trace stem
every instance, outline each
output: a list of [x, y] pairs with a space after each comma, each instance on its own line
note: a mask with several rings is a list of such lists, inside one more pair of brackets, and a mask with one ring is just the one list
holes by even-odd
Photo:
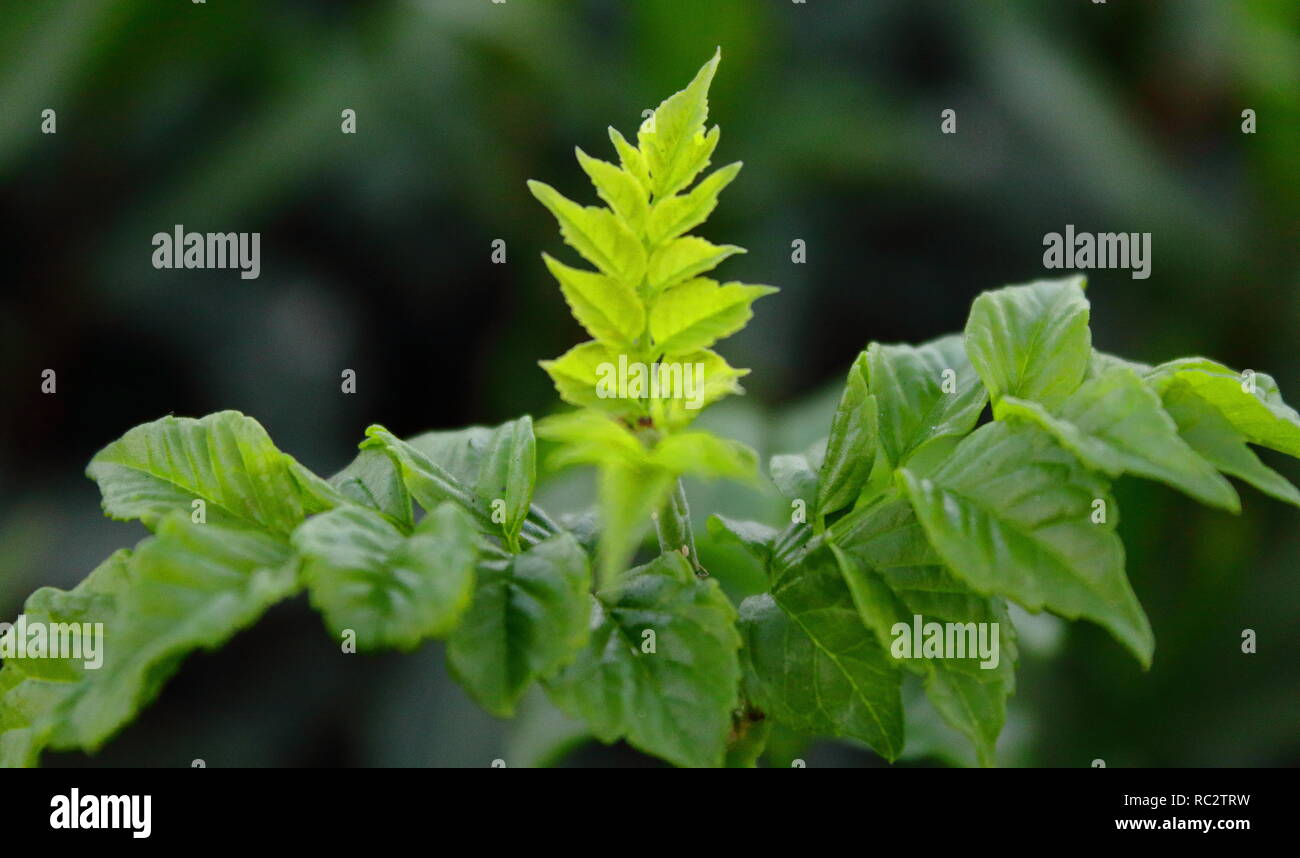
[[655, 520], [661, 552], [675, 551], [684, 554], [699, 576], [706, 573], [699, 560], [690, 519], [689, 507], [682, 482], [678, 480], [675, 486], [659, 510]]

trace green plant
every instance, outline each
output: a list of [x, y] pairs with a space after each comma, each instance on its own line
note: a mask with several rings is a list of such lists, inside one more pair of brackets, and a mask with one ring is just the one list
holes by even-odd
[[[444, 637], [451, 671], [486, 710], [507, 717], [534, 681], [604, 742], [619, 739], [680, 766], [753, 765], [773, 721], [802, 734], [857, 738], [892, 760], [903, 749], [902, 677], [916, 673], [937, 710], [991, 763], [1014, 682], [1015, 645], [1006, 602], [1097, 622], [1148, 666], [1153, 633], [1127, 581], [1110, 481], [1125, 472], [1162, 481], [1210, 505], [1237, 512], [1240, 504], [1224, 473], [1298, 506], [1300, 491], [1257, 459], [1248, 443], [1300, 457], [1300, 416], [1282, 402], [1272, 378], [1195, 357], [1147, 367], [1093, 350], [1082, 278], [1042, 281], [986, 293], [975, 300], [965, 332], [917, 346], [873, 344], [854, 362], [824, 445], [771, 461], [771, 478], [792, 503], [783, 528], [710, 516], [709, 529], [748, 548], [768, 572], [769, 590], [735, 607], [701, 567], [681, 476], [755, 479], [755, 455], [741, 445], [689, 427], [699, 408], [739, 390], [736, 371], [709, 347], [740, 329], [769, 287], [718, 283], [701, 276], [737, 251], [686, 234], [705, 221], [740, 165], [725, 166], [697, 182], [719, 140], [704, 124], [716, 55], [687, 88], [663, 102], [632, 144], [611, 129], [619, 166], [577, 154], [607, 208], [582, 207], [539, 182], [529, 185], [594, 272], [545, 257], [575, 315], [594, 339], [543, 365], [574, 410], [539, 422], [537, 434], [557, 442], [556, 463], [598, 466], [602, 528], [595, 548], [532, 503], [536, 449], [531, 419], [401, 439], [373, 425], [352, 465], [325, 481], [276, 448], [257, 421], [230, 410], [195, 419], [169, 417], [137, 427], [96, 455], [89, 467], [110, 518], [142, 521], [154, 535], [111, 556], [73, 590], [39, 589], [24, 605], [30, 623], [104, 623], [106, 655], [99, 670], [76, 658], [10, 657], [0, 671], [0, 765], [33, 765], [44, 748], [96, 750], [147, 705], [189, 652], [219, 647], [273, 604], [305, 589], [332, 634], [364, 650], [411, 647]], [[895, 657], [899, 628], [917, 617], [1006, 629], [1006, 659]], [[650, 395], [650, 376], [675, 365], [678, 396]], [[652, 520], [659, 546], [647, 563], [628, 569]], [[636, 383], [610, 373], [626, 364], [646, 367]], [[703, 383], [690, 391], [686, 367], [699, 367]]]

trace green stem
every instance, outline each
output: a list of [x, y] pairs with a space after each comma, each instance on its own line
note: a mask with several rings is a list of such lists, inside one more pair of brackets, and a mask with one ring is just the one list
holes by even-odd
[[690, 519], [690, 512], [682, 482], [678, 480], [675, 486], [659, 510], [655, 520], [660, 547], [662, 552], [676, 551], [685, 555], [699, 575], [705, 572], [699, 560]]

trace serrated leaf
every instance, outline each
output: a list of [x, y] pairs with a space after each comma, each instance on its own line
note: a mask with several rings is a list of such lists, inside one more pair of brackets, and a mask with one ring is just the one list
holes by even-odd
[[1247, 440], [1222, 413], [1182, 380], [1176, 380], [1166, 388], [1163, 397], [1163, 405], [1176, 424], [1180, 435], [1195, 452], [1220, 471], [1243, 480], [1266, 494], [1300, 507], [1300, 491], [1284, 477], [1264, 464], [1247, 445]]
[[552, 675], [585, 645], [589, 632], [591, 578], [587, 556], [572, 536], [563, 532], [507, 559], [486, 560], [480, 565], [471, 607], [448, 641], [447, 656], [451, 671], [472, 697], [494, 715], [510, 717], [523, 694], [534, 680]]
[[651, 451], [648, 459], [651, 464], [662, 468], [675, 476], [689, 475], [703, 477], [719, 477], [747, 481], [755, 478], [757, 457], [753, 450], [738, 442], [720, 438], [704, 432], [684, 432], [665, 436]]
[[677, 357], [674, 361], [689, 369], [698, 364], [702, 366], [703, 385], [701, 390], [692, 390], [687, 398], [662, 398], [650, 401], [651, 413], [656, 425], [675, 430], [682, 428], [694, 420], [702, 410], [727, 395], [744, 393], [738, 380], [749, 373], [749, 369], [737, 369], [732, 367], [717, 353], [708, 349]]
[[[1069, 619], [1085, 617], [1104, 626], [1148, 667], [1154, 645], [1150, 625], [1124, 573], [1124, 549], [1115, 531], [1117, 509], [1104, 479], [1083, 467], [1072, 454], [1058, 446], [1050, 434], [1032, 424], [997, 422], [983, 426], [961, 442], [948, 460], [926, 478], [902, 468], [900, 478], [931, 543], [954, 574], [980, 594], [1005, 596], [1033, 612], [1045, 607]], [[1103, 502], [1104, 520], [1093, 523], [1094, 501]]]
[[638, 142], [647, 164], [655, 197], [663, 198], [675, 193], [690, 182], [707, 164], [719, 137], [716, 127], [706, 135], [704, 130], [708, 112], [708, 91], [720, 59], [719, 51], [700, 70], [688, 86], [665, 100], [641, 126], [638, 133]]
[[747, 598], [740, 607], [740, 627], [745, 639], [746, 687], [755, 704], [781, 723], [806, 734], [847, 737], [862, 740], [887, 759], [895, 760], [904, 745], [904, 725], [900, 692], [901, 674], [872, 632], [865, 628], [831, 551], [824, 549], [814, 552], [778, 578], [771, 593]]
[[[88, 669], [87, 665], [104, 656], [103, 639], [94, 654], [86, 650], [84, 638], [81, 656], [32, 658], [6, 657], [0, 672], [0, 768], [35, 766], [58, 724], [65, 703], [97, 668]], [[48, 587], [37, 590], [26, 601], [22, 612], [30, 623], [90, 625], [102, 624], [107, 638], [120, 594], [129, 584], [129, 550], [119, 550], [107, 559], [70, 592]]]
[[653, 304], [649, 317], [650, 330], [657, 353], [670, 356], [692, 353], [710, 347], [718, 340], [731, 335], [743, 328], [753, 316], [751, 306], [755, 300], [778, 291], [772, 287], [734, 283], [722, 285], [708, 278], [696, 278], [662, 292]]
[[590, 156], [576, 147], [575, 152], [581, 167], [591, 180], [599, 196], [635, 235], [644, 234], [649, 213], [648, 193], [630, 173], [608, 162]]
[[[552, 700], [567, 712], [586, 721], [600, 740], [607, 743], [623, 738], [634, 747], [680, 766], [706, 767], [722, 765], [740, 674], [737, 652], [741, 642], [735, 627], [736, 612], [713, 580], [696, 580], [685, 558], [667, 553], [646, 566], [632, 570], [614, 587], [601, 590], [590, 641], [571, 664], [546, 684]], [[651, 639], [645, 632], [653, 632], [653, 652], [644, 651]]]
[[612, 212], [602, 207], [584, 207], [566, 198], [547, 184], [530, 180], [528, 186], [536, 198], [552, 212], [560, 226], [565, 241], [599, 270], [631, 287], [639, 285], [646, 272], [646, 257], [644, 248], [637, 236]]
[[682, 235], [705, 222], [716, 206], [719, 194], [731, 183], [742, 168], [742, 164], [737, 162], [718, 169], [705, 178], [688, 193], [657, 200], [651, 209], [646, 226], [647, 236], [653, 247]]
[[565, 401], [578, 406], [597, 408], [615, 413], [636, 413], [641, 407], [638, 399], [600, 396], [601, 379], [609, 376], [609, 368], [617, 367], [620, 354], [603, 343], [592, 341], [575, 346], [558, 358], [538, 363], [550, 375], [558, 393]]
[[920, 346], [870, 344], [866, 354], [869, 392], [878, 402], [880, 443], [892, 465], [899, 466], [924, 445], [937, 439], [964, 436], [974, 427], [987, 401], [987, 394], [966, 356], [961, 336], [951, 335]]
[[216, 649], [258, 618], [270, 606], [297, 591], [297, 567], [287, 542], [263, 533], [211, 524], [193, 524], [184, 513], [160, 520], [155, 537], [144, 540], [130, 557], [128, 572], [129, 584], [118, 593], [111, 622], [105, 624], [104, 664], [96, 671], [88, 671], [62, 703], [50, 744], [55, 749], [82, 748], [93, 752], [151, 701], [187, 654], [197, 649]]
[[286, 536], [308, 515], [331, 507], [332, 489], [275, 446], [259, 422], [236, 411], [221, 411], [199, 419], [167, 417], [135, 427], [99, 452], [87, 467], [86, 474], [100, 485], [106, 515], [119, 520], [139, 519], [152, 529], [165, 515], [182, 510], [189, 516], [194, 499], [203, 500], [209, 523], [261, 528]]
[[1014, 690], [1015, 632], [1000, 600], [979, 596], [940, 565], [907, 501], [890, 492], [857, 518], [862, 519], [844, 533], [837, 534], [845, 544], [833, 543], [841, 569], [862, 619], [892, 657], [897, 624], [910, 628], [918, 615], [926, 622], [987, 624], [986, 629], [998, 628], [999, 656], [997, 665], [985, 669], [978, 658], [913, 658], [894, 659], [902, 667], [924, 677], [926, 694], [946, 721], [972, 741], [982, 765], [993, 765], [996, 742], [1005, 721], [1005, 700]]
[[1202, 358], [1186, 358], [1159, 365], [1147, 376], [1147, 381], [1160, 393], [1175, 381], [1182, 381], [1194, 393], [1213, 406], [1250, 442], [1300, 458], [1300, 415], [1284, 402], [1274, 379], [1266, 373], [1238, 373], [1217, 362]]
[[550, 456], [549, 465], [555, 469], [578, 464], [598, 464], [645, 461], [649, 455], [643, 444], [625, 423], [602, 413], [585, 410], [550, 416], [539, 421], [535, 429], [539, 437], [564, 445]]
[[608, 131], [610, 139], [619, 157], [621, 166], [640, 183], [648, 194], [651, 189], [651, 183], [644, 157], [638, 148], [627, 141], [617, 129], [609, 126]]
[[965, 350], [994, 402], [1007, 395], [1038, 402], [1050, 410], [1058, 408], [1080, 385], [1089, 367], [1092, 356], [1088, 300], [1084, 297], [1082, 276], [1053, 280], [1042, 280], [983, 293], [974, 301], [965, 331]]
[[548, 255], [542, 254], [546, 265], [561, 286], [561, 290], [575, 317], [595, 339], [623, 345], [631, 344], [643, 333], [646, 325], [645, 310], [635, 288], [611, 277], [570, 267], [559, 262]]
[[[745, 249], [731, 245], [717, 245], [696, 236], [683, 236], [659, 247], [651, 255], [646, 274], [648, 294], [652, 299], [668, 290], [717, 267], [721, 262], [733, 255], [746, 253]], [[651, 308], [651, 317], [653, 320], [658, 301]]]
[[347, 467], [329, 479], [329, 483], [348, 499], [363, 506], [379, 511], [408, 533], [414, 523], [412, 502], [397, 466], [383, 451], [372, 449], [361, 451]]
[[862, 353], [850, 369], [845, 387], [833, 418], [824, 458], [817, 481], [818, 487], [816, 510], [819, 515], [826, 515], [837, 511], [853, 502], [869, 479], [876, 457], [878, 438], [878, 400], [868, 390], [867, 354]]
[[1076, 454], [1086, 465], [1114, 477], [1129, 472], [1166, 483], [1207, 504], [1238, 512], [1241, 507], [1236, 492], [1227, 481], [1180, 437], [1174, 421], [1165, 411], [1159, 398], [1130, 368], [1115, 367], [1084, 383], [1054, 416], [1039, 404], [1005, 396], [995, 408], [1000, 419], [1016, 418], [1033, 422], [1053, 435], [1059, 444]]
[[344, 507], [311, 518], [294, 533], [292, 542], [304, 559], [302, 574], [315, 608], [323, 613], [327, 627], [336, 638], [353, 631], [358, 650], [367, 651], [389, 648], [411, 650], [428, 638], [448, 634], [468, 606], [473, 588], [476, 553], [472, 525], [462, 511], [449, 502], [431, 511], [407, 536], [378, 514], [362, 507]]

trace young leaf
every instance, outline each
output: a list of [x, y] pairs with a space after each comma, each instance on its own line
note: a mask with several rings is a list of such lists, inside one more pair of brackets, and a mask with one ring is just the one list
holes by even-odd
[[259, 532], [191, 522], [188, 515], [179, 513], [159, 521], [156, 536], [142, 542], [129, 560], [129, 584], [117, 594], [117, 607], [105, 628], [105, 655], [102, 668], [87, 672], [64, 701], [50, 745], [56, 749], [81, 748], [93, 751], [148, 704], [187, 654], [196, 649], [215, 649], [258, 618], [270, 606], [297, 591], [297, 567], [287, 542]]
[[609, 126], [608, 131], [610, 139], [619, 157], [622, 168], [635, 178], [648, 194], [651, 189], [651, 183], [644, 157], [639, 149], [627, 141], [617, 129]]
[[862, 740], [891, 762], [901, 751], [905, 740], [900, 690], [901, 674], [886, 651], [863, 623], [831, 551], [822, 549], [805, 557], [802, 563], [779, 575], [771, 593], [747, 598], [742, 604], [740, 626], [745, 639], [746, 687], [754, 702], [778, 721], [801, 732], [817, 735], [850, 737]]
[[580, 464], [612, 464], [643, 461], [649, 456], [643, 444], [625, 423], [601, 413], [584, 410], [549, 416], [537, 423], [536, 430], [539, 437], [563, 445], [549, 457], [549, 465], [555, 469]]
[[1126, 471], [1167, 483], [1206, 504], [1238, 512], [1241, 504], [1233, 487], [1182, 439], [1172, 418], [1165, 411], [1158, 396], [1129, 368], [1116, 367], [1088, 381], [1053, 415], [1039, 404], [1007, 396], [995, 407], [999, 420], [1014, 417], [1032, 422], [1051, 433], [1062, 446], [1076, 454], [1083, 463], [1114, 478]]
[[448, 641], [447, 656], [451, 671], [471, 695], [492, 714], [504, 717], [512, 715], [520, 698], [534, 680], [552, 675], [586, 643], [589, 631], [591, 577], [587, 557], [573, 537], [564, 532], [507, 559], [487, 560], [480, 564], [471, 607]]
[[1194, 451], [1220, 471], [1243, 480], [1263, 492], [1283, 501], [1300, 507], [1300, 491], [1284, 477], [1262, 463], [1248, 446], [1246, 437], [1215, 407], [1199, 395], [1184, 380], [1176, 380], [1165, 389], [1162, 405], [1176, 423], [1180, 435]]
[[[651, 255], [646, 275], [648, 293], [652, 298], [674, 287], [713, 269], [730, 256], [747, 252], [742, 248], [731, 245], [718, 246], [696, 236], [683, 236], [662, 246]], [[653, 319], [654, 313], [653, 307], [651, 313]]]
[[206, 519], [209, 523], [261, 528], [286, 537], [307, 515], [330, 508], [338, 494], [275, 446], [259, 422], [235, 411], [222, 411], [199, 419], [167, 417], [135, 427], [94, 456], [85, 473], [100, 485], [105, 514], [119, 520], [139, 519], [152, 529], [162, 517], [179, 510], [191, 515], [193, 500], [204, 501]]
[[611, 211], [598, 207], [584, 207], [566, 198], [553, 188], [541, 182], [530, 180], [528, 186], [536, 198], [551, 211], [558, 221], [565, 241], [602, 272], [630, 286], [640, 284], [646, 270], [646, 255], [642, 244], [626, 225]]
[[1035, 612], [1045, 607], [1067, 618], [1085, 617], [1101, 624], [1134, 653], [1143, 666], [1149, 666], [1154, 643], [1150, 625], [1125, 576], [1123, 547], [1115, 531], [1118, 513], [1106, 482], [1057, 445], [1048, 433], [1030, 424], [996, 422], [983, 426], [961, 442], [948, 460], [926, 478], [902, 468], [899, 476], [930, 541], [949, 568], [978, 593], [1004, 596]]
[[721, 286], [715, 281], [705, 278], [696, 278], [667, 290], [655, 302], [648, 317], [656, 353], [671, 356], [691, 353], [711, 346], [718, 340], [731, 335], [743, 328], [752, 317], [751, 305], [757, 299], [778, 291], [772, 287], [729, 283]]
[[974, 300], [965, 331], [965, 350], [995, 403], [1005, 395], [1038, 402], [1051, 411], [1060, 406], [1078, 387], [1088, 369], [1092, 354], [1089, 321], [1090, 306], [1083, 292], [1084, 278], [1078, 276], [1055, 280], [1043, 280], [984, 293]]
[[678, 357], [674, 359], [688, 369], [699, 366], [703, 382], [702, 390], [688, 390], [689, 397], [651, 400], [650, 409], [655, 424], [673, 431], [683, 428], [695, 419], [702, 410], [727, 395], [744, 393], [738, 380], [749, 373], [749, 369], [737, 369], [732, 367], [716, 352], [707, 349]]
[[332, 634], [338, 638], [351, 629], [358, 649], [366, 651], [388, 648], [411, 650], [427, 638], [447, 634], [468, 606], [473, 588], [476, 553], [471, 526], [464, 513], [449, 502], [434, 509], [406, 536], [378, 514], [362, 507], [343, 507], [309, 519], [293, 534], [293, 543], [303, 557], [302, 577], [309, 589], [312, 605], [322, 612]]
[[649, 210], [647, 190], [630, 173], [608, 162], [589, 156], [579, 148], [575, 148], [575, 152], [580, 165], [590, 178], [599, 195], [635, 236], [644, 233]]
[[816, 510], [821, 516], [833, 513], [853, 502], [869, 479], [876, 457], [878, 434], [878, 399], [868, 391], [867, 355], [863, 352], [850, 369], [845, 388], [833, 418], [824, 458], [818, 478]]
[[657, 246], [676, 238], [705, 222], [716, 206], [718, 196], [740, 171], [742, 164], [737, 162], [714, 171], [686, 194], [658, 199], [651, 209], [646, 227], [647, 236], [652, 246]]
[[720, 51], [704, 65], [686, 88], [665, 100], [641, 126], [638, 133], [638, 143], [647, 163], [654, 195], [657, 199], [668, 197], [687, 185], [706, 166], [718, 139], [717, 127], [706, 136], [704, 129], [708, 113], [708, 91], [720, 59]]
[[749, 481], [755, 477], [757, 457], [753, 450], [738, 442], [719, 438], [704, 432], [685, 432], [666, 436], [654, 447], [649, 456], [650, 463], [667, 471], [675, 476], [690, 475], [702, 477], [722, 477], [736, 480]]
[[1264, 373], [1237, 373], [1222, 364], [1202, 358], [1190, 358], [1168, 362], [1156, 367], [1146, 379], [1160, 393], [1176, 380], [1185, 383], [1189, 390], [1217, 409], [1249, 442], [1270, 448], [1294, 457], [1300, 457], [1300, 415], [1283, 401], [1274, 378]]
[[616, 413], [634, 413], [640, 409], [639, 401], [631, 399], [618, 397], [602, 397], [599, 392], [602, 377], [608, 375], [610, 369], [618, 365], [619, 353], [602, 343], [591, 341], [574, 347], [557, 359], [540, 361], [539, 365], [550, 375], [561, 398], [573, 405], [596, 408]]
[[598, 592], [599, 609], [589, 642], [572, 663], [546, 684], [552, 700], [565, 711], [588, 722], [598, 739], [607, 743], [623, 738], [635, 747], [680, 766], [707, 767], [721, 765], [736, 699], [740, 672], [737, 654], [740, 642], [735, 626], [736, 613], [714, 580], [696, 580], [686, 560], [677, 554], [664, 554], [651, 563], [630, 571], [616, 586]]
[[662, 468], [635, 461], [606, 464], [600, 469], [599, 494], [603, 530], [599, 550], [599, 579], [602, 585], [611, 584], [626, 567], [645, 533], [651, 516], [660, 509], [676, 482], [676, 475]]
[[566, 266], [544, 253], [543, 260], [561, 286], [561, 290], [575, 317], [595, 339], [619, 345], [630, 345], [643, 333], [646, 325], [645, 310], [635, 288], [615, 278]]
[[409, 532], [414, 523], [412, 502], [397, 466], [384, 452], [374, 449], [361, 450], [347, 467], [329, 479], [329, 483], [345, 497], [353, 502], [380, 512], [405, 532]]
[[896, 467], [905, 463], [910, 455], [927, 443], [942, 438], [965, 436], [974, 427], [987, 400], [986, 393], [966, 356], [961, 336], [951, 335], [919, 346], [871, 344], [866, 354], [869, 391], [879, 404], [879, 439], [890, 463]]

